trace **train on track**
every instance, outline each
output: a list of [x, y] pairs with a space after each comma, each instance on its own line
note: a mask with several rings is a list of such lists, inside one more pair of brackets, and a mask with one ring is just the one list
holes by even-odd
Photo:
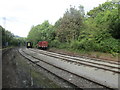
[[32, 48], [32, 42], [27, 42], [27, 44], [26, 42], [27, 46], [26, 44], [27, 48]]
[[[45, 49], [43, 50], [48, 49], [48, 42], [46, 41], [39, 41], [36, 45], [36, 47], [40, 49]], [[27, 48], [32, 48], [33, 46], [32, 42], [27, 42]]]

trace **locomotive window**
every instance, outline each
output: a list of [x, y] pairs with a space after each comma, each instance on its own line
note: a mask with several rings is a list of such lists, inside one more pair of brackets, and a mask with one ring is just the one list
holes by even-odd
[[30, 46], [30, 43], [28, 43], [28, 46]]

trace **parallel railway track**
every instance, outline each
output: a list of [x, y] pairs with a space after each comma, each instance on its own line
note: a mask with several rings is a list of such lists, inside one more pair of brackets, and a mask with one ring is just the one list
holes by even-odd
[[116, 63], [107, 62], [97, 61], [94, 60], [81, 58], [77, 57], [73, 57], [60, 54], [50, 52], [41, 50], [39, 50], [29, 49], [32, 50], [34, 52], [40, 53], [48, 56], [58, 58], [62, 60], [64, 60], [68, 62], [74, 63], [78, 65], [82, 65], [80, 64], [92, 67], [95, 67], [99, 69], [102, 69], [116, 73], [120, 73], [120, 66], [119, 68], [120, 65]]
[[[100, 61], [100, 62], [113, 64], [120, 65], [120, 61], [115, 61], [109, 60], [111, 61], [107, 60], [95, 58], [92, 58], [85, 56], [72, 55], [69, 55], [69, 56], [76, 58], [76, 57], [81, 58], [88, 59], [94, 61]], [[57, 54], [65, 55], [68, 56], [68, 54], [63, 53], [61, 52], [57, 52]], [[55, 52], [47, 50], [52, 53], [56, 53]], [[36, 48], [35, 50], [37, 50]]]
[[[111, 72], [113, 72], [119, 74], [120, 73], [119, 70], [117, 72], [117, 68], [118, 69], [120, 68], [116, 65], [118, 64], [108, 63], [110, 64], [104, 64], [102, 65], [104, 66], [99, 66], [103, 64], [100, 64], [96, 62], [90, 61], [92, 62], [88, 61], [89, 62], [83, 60], [85, 59], [82, 59], [81, 61], [81, 59], [74, 57], [67, 56], [58, 54], [45, 51], [41, 50], [28, 49], [31, 51], [35, 53], [39, 53], [44, 55], [56, 58], [60, 58], [58, 59], [63, 60], [68, 62], [75, 63], [77, 65], [81, 64], [86, 66], [95, 67], [101, 69], [107, 70]], [[45, 63], [55, 67], [59, 69], [63, 70], [67, 72], [77, 76], [80, 77], [82, 76], [79, 75], [74, 73], [70, 71], [66, 70], [62, 68], [47, 62], [47, 61], [42, 60], [33, 55], [31, 55], [25, 52], [25, 50], [19, 50], [19, 51], [21, 54], [22, 55], [26, 58], [28, 59], [37, 65], [39, 65], [38, 62], [41, 61]], [[89, 81], [96, 83], [98, 85], [102, 86], [106, 88], [113, 88], [113, 87], [108, 85], [106, 86], [105, 84], [97, 82], [93, 80], [83, 77], [81, 78], [83, 78]], [[70, 82], [71, 84], [75, 85], [75, 86], [80, 88], [78, 83], [78, 86], [76, 83], [72, 82]], [[64, 79], [69, 82], [69, 81], [70, 80], [66, 80], [65, 78], [62, 79]], [[97, 65], [92, 65], [95, 64]], [[32, 61], [31, 59], [32, 57]], [[90, 64], [91, 63], [93, 64]]]
[[81, 88], [75, 84], [70, 82], [66, 79], [61, 77], [55, 73], [54, 73], [48, 69], [43, 66], [39, 65], [38, 62], [40, 62], [40, 61], [49, 65], [57, 68], [62, 70], [64, 70], [51, 64], [40, 59], [34, 58], [36, 57], [31, 56], [23, 51], [19, 50], [19, 53], [28, 60], [38, 66], [42, 68], [48, 72], [52, 74], [61, 79], [66, 81], [72, 85], [76, 88]]

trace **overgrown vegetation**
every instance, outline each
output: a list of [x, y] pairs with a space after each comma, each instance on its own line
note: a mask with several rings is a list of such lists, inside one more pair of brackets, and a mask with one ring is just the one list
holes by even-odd
[[87, 13], [87, 15], [84, 14], [84, 7], [80, 5], [78, 10], [74, 7], [70, 7], [64, 14], [63, 17], [56, 21], [55, 25], [51, 25], [48, 21], [46, 21], [41, 24], [32, 27], [27, 38], [28, 40], [33, 42], [35, 47], [38, 41], [42, 41], [45, 40], [49, 42], [49, 46], [52, 47], [70, 49], [80, 51], [80, 50], [89, 51], [95, 51], [111, 53], [120, 53], [120, 29], [119, 31], [120, 25], [120, 17], [118, 13], [119, 6], [120, 4], [110, 1], [108, 1], [91, 10]]
[[25, 38], [18, 37], [14, 36], [15, 35], [10, 32], [11, 31], [5, 30], [1, 25], [0, 28], [1, 35], [0, 35], [2, 39], [2, 45], [1, 43], [2, 47], [3, 48], [9, 46], [19, 46], [24, 44], [25, 42]]

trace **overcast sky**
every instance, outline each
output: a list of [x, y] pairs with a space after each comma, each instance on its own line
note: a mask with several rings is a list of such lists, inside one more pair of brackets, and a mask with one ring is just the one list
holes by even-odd
[[[100, 4], [104, 3], [107, 0], [0, 0], [0, 25], [1, 25], [16, 35], [23, 37], [27, 37], [28, 33], [33, 25], [35, 25], [40, 24], [46, 20], [48, 20], [50, 24], [54, 24], [60, 17], [62, 17], [66, 10], [66, 9], [70, 7], [70, 5], [77, 7], [80, 5], [83, 5], [84, 7], [85, 12], [86, 12], [96, 7]], [[5, 23], [5, 19], [2, 18], [4, 17], [6, 18], [6, 22]]]

